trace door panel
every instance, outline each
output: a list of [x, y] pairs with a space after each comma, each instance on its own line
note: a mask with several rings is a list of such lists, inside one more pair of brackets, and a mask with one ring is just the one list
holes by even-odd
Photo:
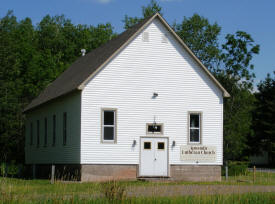
[[154, 171], [155, 175], [163, 176], [167, 176], [167, 156], [167, 139], [163, 138], [156, 138], [155, 145], [155, 160]]
[[[154, 158], [154, 141], [148, 138], [141, 140], [141, 149], [142, 155], [141, 153], [142, 167], [140, 173], [143, 175], [151, 175], [153, 174], [154, 164], [152, 161]], [[150, 147], [149, 149], [149, 145], [150, 143]]]
[[166, 138], [147, 138], [143, 137], [145, 138], [141, 138], [140, 161], [140, 176], [168, 176], [168, 139]]

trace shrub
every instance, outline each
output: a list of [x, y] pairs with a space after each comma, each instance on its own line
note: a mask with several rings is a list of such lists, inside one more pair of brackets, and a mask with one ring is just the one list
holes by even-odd
[[119, 183], [115, 181], [110, 181], [108, 182], [102, 183], [102, 191], [107, 199], [111, 201], [118, 200], [125, 200], [126, 196], [126, 191], [125, 186], [120, 183]]
[[14, 160], [12, 160], [10, 165], [8, 165], [7, 172], [9, 176], [14, 177], [18, 175], [19, 171], [19, 169]]
[[6, 177], [6, 172], [7, 174], [6, 169], [6, 164], [5, 163], [1, 163], [0, 168], [0, 175], [4, 177], [5, 175]]
[[[248, 162], [244, 161], [228, 161], [228, 175], [231, 176], [245, 175], [247, 171], [248, 166]], [[223, 166], [223, 170], [222, 174], [225, 175], [225, 166]]]

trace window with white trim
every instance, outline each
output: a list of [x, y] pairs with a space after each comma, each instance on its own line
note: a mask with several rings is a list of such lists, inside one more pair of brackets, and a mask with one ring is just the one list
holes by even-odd
[[201, 113], [189, 113], [189, 142], [192, 143], [200, 143], [201, 141]]
[[116, 110], [114, 109], [103, 109], [102, 112], [102, 141], [105, 142], [115, 142], [116, 140]]

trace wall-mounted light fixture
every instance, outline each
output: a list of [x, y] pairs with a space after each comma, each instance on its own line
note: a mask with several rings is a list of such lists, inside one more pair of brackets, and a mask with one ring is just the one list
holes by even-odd
[[133, 148], [136, 144], [136, 140], [133, 140], [132, 146]]
[[154, 99], [158, 97], [158, 93], [154, 92], [152, 98]]
[[176, 146], [176, 142], [174, 140], [172, 143], [172, 147], [175, 147]]

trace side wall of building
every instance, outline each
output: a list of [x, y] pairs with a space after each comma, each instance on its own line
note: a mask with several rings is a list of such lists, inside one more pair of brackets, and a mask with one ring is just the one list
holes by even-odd
[[[140, 161], [140, 136], [146, 136], [146, 124], [155, 122], [164, 124], [164, 136], [169, 138], [169, 165], [222, 165], [223, 161], [223, 93], [202, 69], [168, 31], [160, 21], [156, 19], [147, 26], [144, 31], [149, 33], [149, 42], [143, 42], [141, 33], [128, 45], [96, 75], [88, 82], [82, 93], [81, 124], [81, 164], [125, 164], [139, 165]], [[181, 161], [180, 156], [180, 146], [188, 144], [188, 111], [202, 111], [202, 145], [216, 147], [216, 162], [203, 162], [198, 164], [194, 161]], [[101, 143], [101, 108], [115, 108], [117, 112], [117, 138], [116, 143]], [[158, 93], [158, 97], [152, 98], [154, 92]], [[167, 36], [167, 42], [162, 39]], [[133, 140], [137, 142], [133, 147]], [[173, 140], [176, 145], [172, 147]]]
[[[80, 126], [81, 92], [74, 92], [66, 96], [44, 105], [26, 114], [26, 125], [25, 156], [26, 164], [80, 164]], [[67, 129], [66, 144], [63, 144], [63, 114], [66, 113], [67, 117], [67, 121], [66, 128]], [[53, 118], [54, 114], [56, 118], [56, 140], [53, 146]], [[45, 144], [45, 119], [47, 119], [47, 144]], [[37, 121], [39, 121], [39, 147], [37, 144]], [[31, 125], [32, 123], [33, 139], [33, 144], [31, 144]]]

